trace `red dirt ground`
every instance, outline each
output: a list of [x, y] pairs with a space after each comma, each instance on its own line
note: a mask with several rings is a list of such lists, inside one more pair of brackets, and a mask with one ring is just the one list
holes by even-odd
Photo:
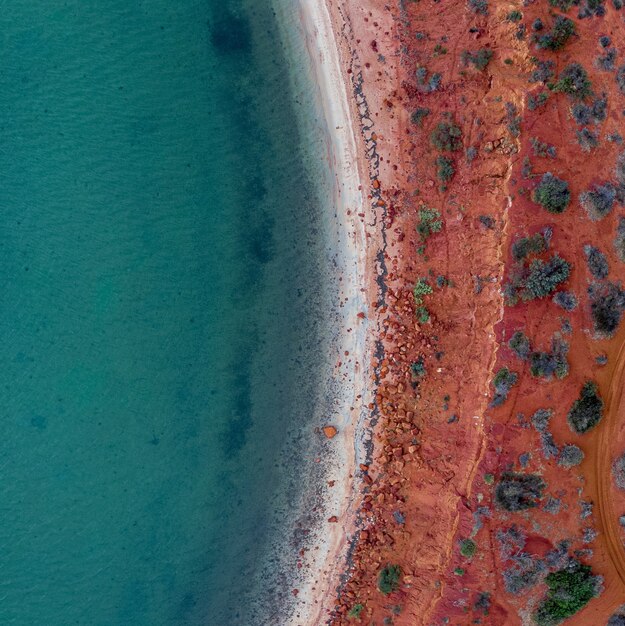
[[[360, 530], [345, 583], [340, 588], [332, 624], [459, 625], [478, 623], [485, 625], [533, 624], [532, 614], [545, 594], [548, 566], [534, 584], [515, 595], [505, 589], [502, 572], [513, 564], [502, 551], [499, 533], [513, 527], [526, 537], [516, 547], [541, 560], [563, 539], [571, 542], [567, 551], [604, 578], [602, 593], [565, 623], [573, 625], [602, 625], [625, 599], [625, 532], [617, 518], [625, 513], [625, 492], [617, 490], [610, 471], [613, 460], [625, 451], [624, 389], [625, 363], [625, 323], [610, 340], [595, 337], [587, 290], [592, 280], [583, 250], [586, 243], [597, 247], [608, 257], [610, 281], [625, 280], [625, 264], [617, 257], [613, 243], [623, 206], [618, 203], [602, 221], [591, 221], [578, 201], [579, 194], [598, 182], [613, 181], [617, 157], [625, 148], [613, 135], [624, 128], [625, 97], [614, 79], [625, 49], [624, 12], [605, 2], [605, 15], [579, 19], [576, 5], [565, 14], [575, 22], [577, 33], [559, 52], [536, 50], [531, 24], [541, 17], [547, 32], [559, 11], [544, 0], [490, 3], [488, 15], [475, 14], [464, 0], [338, 1], [333, 3], [336, 23], [347, 23], [350, 78], [360, 69], [372, 120], [374, 137], [382, 165], [371, 190], [382, 189], [382, 203], [371, 193], [379, 223], [385, 226], [384, 285], [377, 311], [383, 355], [378, 365], [374, 456], [361, 509]], [[564, 289], [574, 292], [580, 305], [569, 313], [554, 304], [550, 296], [510, 306], [505, 303], [502, 289], [515, 269], [511, 244], [548, 226], [553, 230], [548, 252], [539, 256], [545, 260], [555, 251], [572, 265]], [[549, 88], [527, 80], [535, 66], [530, 57], [553, 61], [556, 78], [569, 63], [580, 62], [588, 73], [595, 96], [607, 94], [606, 120], [586, 125], [598, 135], [598, 145], [586, 153], [580, 147], [570, 109], [574, 101], [564, 93], [551, 93], [545, 105], [531, 112], [527, 99]], [[561, 380], [536, 378], [506, 344], [515, 330], [523, 330], [535, 348], [548, 351], [554, 333], [569, 343], [569, 374]], [[537, 507], [519, 512], [505, 512], [493, 502], [494, 490], [503, 471], [539, 474], [548, 486]], [[568, 427], [566, 416], [586, 379], [595, 381], [606, 406], [601, 423], [580, 436]], [[527, 421], [539, 407], [554, 410], [549, 428], [556, 445], [575, 444], [586, 454], [580, 466], [565, 469], [542, 453], [539, 433]], [[456, 172], [446, 189], [437, 179], [435, 161], [439, 153], [429, 140], [432, 130], [442, 120], [450, 120], [462, 130], [462, 150], [450, 153]], [[546, 171], [568, 181], [572, 199], [563, 214], [551, 214], [532, 200], [532, 191]], [[423, 206], [439, 210], [444, 227], [426, 240], [424, 254], [419, 254], [418, 211]], [[493, 374], [505, 365], [519, 375], [503, 405], [491, 408]], [[377, 588], [378, 573], [387, 564], [401, 565], [400, 589], [386, 597]], [[427, 277], [434, 293], [423, 297], [431, 320], [419, 323], [412, 289], [419, 277]], [[605, 52], [598, 43], [601, 35], [609, 35], [618, 52], [614, 71], [599, 70], [594, 60]], [[483, 72], [463, 62], [463, 51], [491, 50], [492, 58]], [[425, 82], [440, 71], [440, 88], [430, 92], [417, 80], [417, 67], [427, 67]], [[556, 158], [535, 155], [531, 137], [556, 147]], [[460, 540], [471, 537], [478, 547], [472, 559], [460, 555]], [[419, 126], [409, 118], [418, 106], [431, 110]], [[475, 606], [480, 593], [491, 594], [488, 612]], [[422, 358], [426, 376], [414, 376], [410, 366]], [[559, 513], [544, 509], [549, 497], [560, 499]], [[581, 501], [593, 503], [592, 515], [581, 518]], [[347, 615], [357, 604], [363, 607], [358, 620]], [[521, 22], [507, 19], [511, 11], [521, 11]], [[464, 154], [470, 146], [477, 150], [471, 163]], [[600, 355], [607, 355], [607, 366], [596, 363]], [[522, 24], [527, 29], [523, 39], [516, 34]], [[530, 453], [524, 468], [518, 456]], [[506, 102], [516, 109], [507, 114]]]

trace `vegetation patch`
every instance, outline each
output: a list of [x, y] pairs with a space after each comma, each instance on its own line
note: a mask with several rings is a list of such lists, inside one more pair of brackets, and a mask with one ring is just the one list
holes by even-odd
[[561, 49], [576, 32], [575, 25], [571, 19], [561, 15], [557, 15], [554, 22], [552, 29], [549, 33], [533, 36], [538, 48], [554, 51]]
[[502, 476], [495, 489], [495, 502], [502, 508], [507, 511], [516, 512], [536, 507], [543, 494], [546, 485], [540, 476], [533, 474], [523, 474], [510, 472], [506, 472]]
[[573, 467], [578, 465], [584, 460], [584, 453], [580, 448], [572, 444], [567, 444], [561, 449], [558, 461], [558, 465], [567, 468]]
[[625, 453], [617, 458], [614, 462], [612, 466], [612, 473], [616, 484], [619, 489], [625, 490]]
[[555, 64], [552, 60], [542, 61], [534, 58], [532, 59], [536, 66], [536, 68], [530, 75], [528, 80], [531, 83], [539, 82], [546, 83], [555, 76]]
[[620, 284], [607, 281], [593, 283], [588, 287], [588, 292], [590, 300], [591, 316], [593, 320], [594, 329], [600, 336], [607, 337], [611, 337], [617, 329], [620, 323], [625, 306], [625, 292], [621, 289]]
[[572, 311], [578, 307], [578, 301], [576, 297], [573, 293], [565, 291], [560, 291], [554, 295], [553, 299], [554, 303], [562, 308], [566, 311]]
[[576, 131], [576, 137], [578, 142], [580, 146], [584, 152], [589, 152], [593, 149], [598, 145], [598, 135], [589, 129], [585, 127], [580, 130]]
[[399, 589], [400, 581], [402, 573], [401, 567], [398, 565], [390, 565], [390, 564], [381, 570], [378, 576], [378, 588], [384, 595], [388, 595], [393, 592]]
[[533, 196], [534, 201], [551, 213], [558, 214], [562, 213], [567, 207], [570, 201], [570, 192], [568, 183], [547, 172], [543, 176], [540, 182], [535, 189]]
[[560, 338], [556, 337], [552, 340], [552, 352], [545, 352], [535, 351], [530, 354], [530, 369], [532, 376], [550, 379], [554, 374], [559, 380], [568, 375], [569, 369], [568, 362], [566, 356], [569, 349], [569, 344]]
[[415, 125], [421, 126], [424, 118], [428, 116], [431, 112], [429, 108], [421, 107], [415, 109], [411, 115], [411, 119], [412, 123], [417, 124]]
[[437, 178], [443, 182], [447, 182], [451, 180], [455, 173], [454, 163], [452, 159], [444, 156], [438, 156], [436, 160], [437, 172]]
[[590, 566], [584, 565], [572, 558], [564, 568], [549, 574], [544, 579], [549, 589], [532, 618], [538, 626], [556, 626], [579, 611], [593, 598], [598, 595], [601, 582], [601, 578], [592, 574]]
[[566, 94], [575, 99], [583, 100], [592, 94], [592, 85], [586, 71], [580, 63], [573, 63], [564, 68], [557, 81], [549, 85], [552, 91]]
[[473, 65], [477, 70], [482, 71], [487, 67], [492, 58], [493, 54], [491, 50], [484, 48], [474, 52], [470, 51], [464, 51], [461, 57], [462, 61], [465, 66], [469, 64]]
[[522, 261], [530, 255], [533, 254], [539, 254], [547, 250], [548, 247], [551, 240], [552, 233], [550, 228], [546, 228], [541, 232], [528, 237], [522, 237], [516, 240], [512, 246], [512, 255], [515, 261]]
[[528, 110], [533, 111], [545, 105], [549, 97], [549, 92], [544, 91], [540, 93], [535, 96], [531, 95], [528, 95], [527, 102]]
[[625, 217], [621, 216], [618, 223], [616, 231], [616, 235], [614, 241], [614, 246], [617, 256], [621, 261], [625, 262]]
[[616, 197], [616, 190], [613, 185], [609, 183], [601, 185], [596, 185], [592, 190], [584, 192], [579, 197], [580, 203], [585, 210], [592, 221], [599, 221], [608, 215], [613, 208]]
[[532, 146], [534, 156], [556, 158], [557, 154], [556, 147], [541, 141], [537, 137], [533, 137], [529, 139]]
[[603, 401], [599, 395], [597, 387], [595, 383], [591, 381], [587, 381], [582, 387], [579, 398], [574, 402], [568, 413], [567, 418], [569, 425], [575, 433], [582, 434], [593, 428], [602, 419], [604, 405]]
[[475, 13], [479, 15], [488, 15], [488, 4], [487, 0], [468, 0], [468, 5], [471, 10]]
[[542, 432], [546, 431], [548, 428], [549, 422], [553, 415], [553, 411], [549, 409], [539, 409], [532, 415], [531, 420], [532, 424], [537, 431]]
[[433, 145], [440, 151], [456, 151], [462, 148], [462, 144], [461, 138], [462, 134], [461, 129], [453, 123], [445, 122], [439, 122], [430, 137]]
[[421, 305], [423, 302], [423, 297], [432, 293], [433, 291], [426, 278], [420, 277], [416, 283], [413, 289], [413, 294], [417, 305]]
[[529, 338], [521, 331], [516, 331], [509, 340], [508, 345], [510, 348], [520, 359], [525, 360], [529, 357], [531, 350], [531, 346]]
[[364, 610], [364, 605], [362, 604], [357, 604], [352, 607], [348, 614], [348, 617], [356, 619], [359, 619], [363, 610]]
[[440, 232], [443, 224], [438, 210], [428, 208], [424, 206], [419, 209], [418, 214], [419, 220], [416, 229], [420, 237], [422, 243], [424, 243], [432, 234]]
[[593, 277], [600, 279], [606, 278], [609, 272], [609, 266], [607, 258], [598, 248], [590, 245], [585, 245], [584, 248], [588, 268]]
[[512, 387], [517, 383], [518, 377], [516, 373], [511, 371], [506, 367], [502, 367], [497, 373], [493, 379], [492, 384], [496, 390], [492, 401], [491, 406], [495, 407], [501, 405], [506, 399]]
[[460, 551], [462, 555], [467, 558], [472, 558], [475, 554], [477, 549], [477, 545], [473, 540], [469, 539], [465, 539], [460, 542]]

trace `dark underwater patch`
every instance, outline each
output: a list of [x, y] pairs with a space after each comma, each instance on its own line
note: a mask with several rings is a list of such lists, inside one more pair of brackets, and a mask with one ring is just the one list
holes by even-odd
[[235, 15], [226, 9], [215, 21], [208, 24], [211, 31], [211, 40], [214, 47], [220, 54], [228, 55], [244, 53], [249, 53], [251, 49], [251, 30], [247, 19]]

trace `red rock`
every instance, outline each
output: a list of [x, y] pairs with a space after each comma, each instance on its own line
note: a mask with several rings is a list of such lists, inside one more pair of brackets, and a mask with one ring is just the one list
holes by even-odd
[[324, 435], [329, 439], [331, 439], [336, 436], [336, 435], [338, 431], [337, 430], [334, 426], [331, 426], [327, 425], [329, 426], [324, 426], [322, 430], [323, 430]]

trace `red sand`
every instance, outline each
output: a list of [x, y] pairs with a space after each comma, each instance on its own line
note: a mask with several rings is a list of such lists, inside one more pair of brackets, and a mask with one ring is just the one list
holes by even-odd
[[[580, 192], [614, 177], [615, 160], [624, 147], [605, 138], [621, 128], [625, 101], [612, 72], [599, 70], [592, 61], [603, 52], [597, 39], [606, 33], [620, 52], [624, 49], [623, 15], [606, 2], [606, 16], [577, 19], [577, 6], [568, 11], [578, 32], [559, 52], [538, 51], [531, 39], [534, 20], [540, 16], [547, 32], [553, 21], [547, 1], [490, 3], [489, 15], [475, 15], [464, 1], [417, 1], [331, 0], [335, 29], [341, 36], [346, 81], [353, 83], [361, 71], [367, 107], [361, 140], [363, 180], [370, 179], [369, 262], [383, 281], [371, 281], [371, 316], [383, 352], [375, 363], [377, 394], [372, 409], [375, 418], [373, 462], [365, 476], [358, 530], [345, 584], [340, 587], [331, 624], [355, 623], [347, 613], [362, 604], [361, 624], [531, 624], [533, 612], [546, 592], [544, 573], [528, 588], [515, 595], [506, 590], [501, 573], [513, 563], [502, 551], [498, 533], [514, 526], [527, 537], [518, 548], [541, 560], [561, 539], [570, 541], [569, 551], [604, 578], [604, 592], [566, 622], [573, 625], [603, 624], [625, 598], [625, 534], [617, 520], [625, 511], [625, 493], [616, 489], [610, 470], [613, 460], [625, 450], [625, 426], [622, 415], [625, 325], [610, 339], [595, 339], [587, 292], [591, 279], [582, 250], [587, 243], [597, 247], [608, 257], [611, 281], [625, 280], [625, 264], [616, 257], [613, 242], [623, 207], [618, 205], [601, 221], [591, 222], [577, 200]], [[511, 242], [547, 227], [553, 231], [548, 254], [557, 252], [572, 265], [566, 289], [575, 293], [581, 305], [569, 314], [546, 297], [507, 307], [501, 289], [514, 270]], [[551, 93], [545, 105], [531, 112], [527, 97], [548, 89], [540, 83], [528, 83], [533, 57], [553, 61], [556, 76], [572, 61], [583, 63], [596, 95], [607, 94], [606, 120], [587, 127], [598, 132], [598, 145], [588, 152], [581, 151], [570, 109], [573, 102], [564, 94]], [[536, 378], [506, 345], [515, 330], [523, 330], [535, 348], [546, 351], [555, 332], [570, 344], [567, 360], [571, 371], [561, 380]], [[504, 471], [539, 474], [548, 486], [537, 507], [514, 514], [493, 504], [493, 490]], [[595, 380], [606, 405], [604, 419], [584, 436], [572, 433], [565, 418], [584, 380]], [[556, 445], [576, 444], [586, 456], [580, 466], [567, 469], [542, 453], [539, 432], [522, 424], [540, 407], [555, 411], [549, 427]], [[455, 173], [446, 189], [437, 178], [435, 162], [440, 153], [430, 142], [431, 131], [444, 119], [462, 129], [462, 151], [441, 154], [453, 158]], [[572, 200], [563, 214], [551, 214], [532, 201], [530, 193], [548, 170], [569, 182]], [[518, 373], [518, 381], [501, 407], [491, 408], [493, 373], [505, 366]], [[416, 230], [421, 206], [439, 210], [444, 225], [423, 244]], [[402, 566], [399, 590], [385, 597], [377, 588], [378, 573], [388, 563]], [[422, 299], [430, 314], [429, 322], [418, 321], [412, 288], [420, 277], [426, 277], [434, 291]], [[491, 50], [492, 58], [483, 72], [463, 62], [463, 51]], [[556, 158], [537, 155], [531, 137], [556, 147]], [[478, 548], [472, 559], [460, 555], [460, 540], [471, 537]], [[409, 118], [418, 107], [430, 109], [419, 126]], [[593, 502], [593, 514], [581, 519], [580, 501]], [[560, 500], [559, 513], [543, 509], [548, 497]], [[425, 86], [440, 71], [440, 88], [430, 92]], [[488, 612], [476, 603], [482, 593], [490, 594]], [[362, 117], [364, 103], [357, 93], [353, 110]], [[423, 361], [425, 376], [414, 375], [411, 365]], [[520, 23], [506, 19], [512, 10], [523, 12]], [[606, 354], [609, 364], [600, 367], [595, 357]], [[464, 154], [472, 146], [477, 154], [471, 163]], [[527, 28], [523, 40], [516, 34], [521, 23]], [[420, 85], [417, 67], [428, 69]], [[534, 175], [523, 167], [528, 156]], [[525, 468], [518, 459], [529, 452]]]

